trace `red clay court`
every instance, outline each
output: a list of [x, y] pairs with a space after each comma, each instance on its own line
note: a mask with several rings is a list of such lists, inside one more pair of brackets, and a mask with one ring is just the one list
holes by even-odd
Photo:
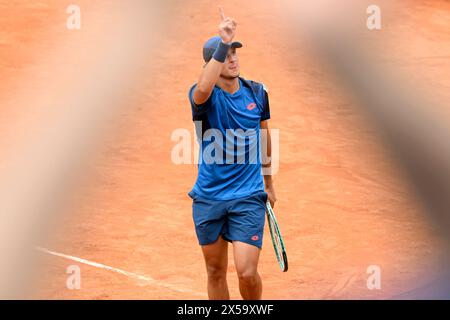
[[[390, 298], [426, 284], [439, 274], [439, 238], [420, 210], [420, 206], [374, 130], [355, 107], [306, 52], [289, 50], [286, 44], [292, 36], [286, 19], [281, 16], [280, 2], [275, 0], [257, 2], [229, 0], [224, 10], [238, 21], [237, 37], [245, 46], [238, 50], [243, 77], [263, 82], [268, 87], [271, 106], [270, 127], [280, 129], [280, 165], [275, 180], [278, 201], [275, 208], [285, 241], [289, 260], [289, 272], [281, 273], [275, 259], [267, 226], [259, 269], [263, 282], [263, 299], [379, 299]], [[50, 299], [206, 299], [206, 274], [201, 251], [195, 236], [190, 199], [187, 195], [196, 177], [196, 165], [174, 165], [171, 160], [171, 133], [178, 128], [187, 128], [194, 134], [187, 91], [196, 80], [202, 65], [201, 48], [205, 40], [215, 34], [218, 22], [217, 4], [209, 0], [192, 0], [170, 2], [171, 25], [159, 46], [162, 54], [155, 54], [147, 63], [152, 70], [130, 104], [134, 104], [120, 121], [117, 136], [108, 140], [108, 145], [92, 165], [94, 170], [90, 183], [73, 195], [75, 203], [51, 238], [40, 278], [44, 283], [34, 297]], [[396, 64], [414, 80], [420, 81], [442, 101], [450, 101], [450, 2], [442, 0], [408, 1], [386, 17], [381, 32], [365, 34], [375, 42], [386, 36], [382, 55], [386, 65]], [[16, 97], [15, 92], [23, 84], [23, 73], [44, 71], [35, 62], [38, 58], [51, 59], [60, 46], [74, 36], [65, 29], [66, 9], [59, 1], [2, 1], [0, 24], [0, 130], [12, 120]], [[84, 0], [77, 3], [91, 20], [108, 20], [108, 10]], [[382, 272], [382, 289], [370, 291], [366, 285], [369, 265], [379, 265]], [[68, 265], [78, 265], [81, 270], [81, 290], [69, 290], [66, 286]], [[240, 298], [230, 250], [229, 282], [231, 298]], [[1, 138], [2, 146], [15, 143]], [[81, 32], [89, 32], [88, 25], [83, 25]], [[369, 4], [362, 1], [361, 9]]]

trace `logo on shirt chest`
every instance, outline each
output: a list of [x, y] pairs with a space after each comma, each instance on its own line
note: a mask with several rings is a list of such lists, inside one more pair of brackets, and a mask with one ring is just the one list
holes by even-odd
[[252, 110], [257, 107], [256, 103], [255, 103], [251, 102], [253, 103], [248, 104], [246, 108], [251, 111]]

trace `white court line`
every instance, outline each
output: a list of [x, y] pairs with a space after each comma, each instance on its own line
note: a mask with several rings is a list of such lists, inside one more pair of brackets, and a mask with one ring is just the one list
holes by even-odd
[[48, 254], [71, 260], [91, 266], [103, 269], [124, 275], [130, 278], [141, 281], [158, 286], [168, 288], [174, 291], [193, 294], [199, 296], [205, 297], [205, 294], [189, 289], [185, 289], [178, 286], [160, 281], [153, 278], [145, 275], [141, 275], [130, 272], [117, 268], [116, 268], [99, 263], [76, 257], [52, 251], [42, 247], [36, 247], [37, 250]]

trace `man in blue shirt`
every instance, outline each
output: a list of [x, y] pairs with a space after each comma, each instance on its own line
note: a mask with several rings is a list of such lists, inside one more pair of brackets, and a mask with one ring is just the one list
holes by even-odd
[[197, 83], [189, 91], [193, 119], [196, 123], [197, 136], [201, 145], [197, 181], [189, 194], [193, 201], [193, 216], [197, 236], [203, 252], [208, 276], [208, 294], [210, 299], [229, 299], [229, 295], [226, 277], [228, 262], [228, 242], [232, 242], [235, 265], [239, 280], [240, 293], [244, 299], [260, 299], [262, 294], [262, 284], [257, 269], [262, 242], [265, 220], [265, 204], [268, 199], [274, 205], [276, 198], [271, 175], [263, 175], [262, 170], [270, 170], [270, 163], [262, 164], [261, 153], [262, 143], [267, 143], [267, 154], [270, 158], [270, 134], [266, 142], [260, 138], [260, 129], [268, 130], [268, 120], [270, 116], [269, 102], [266, 89], [262, 84], [240, 78], [239, 60], [235, 50], [243, 45], [239, 42], [233, 42], [237, 24], [232, 18], [226, 17], [221, 8], [221, 22], [219, 26], [219, 35], [208, 40], [203, 47], [203, 56], [206, 63]]

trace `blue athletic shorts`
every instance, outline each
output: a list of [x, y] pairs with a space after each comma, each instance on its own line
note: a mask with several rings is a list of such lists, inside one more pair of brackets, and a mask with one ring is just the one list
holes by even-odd
[[263, 191], [256, 192], [256, 193], [247, 197], [231, 200], [209, 200], [198, 196], [195, 192], [191, 191], [189, 195], [193, 200], [193, 219], [198, 240], [200, 245], [204, 245], [211, 244], [217, 241], [220, 235], [228, 242], [238, 241], [253, 245], [261, 249], [262, 244], [265, 220], [267, 193]]

